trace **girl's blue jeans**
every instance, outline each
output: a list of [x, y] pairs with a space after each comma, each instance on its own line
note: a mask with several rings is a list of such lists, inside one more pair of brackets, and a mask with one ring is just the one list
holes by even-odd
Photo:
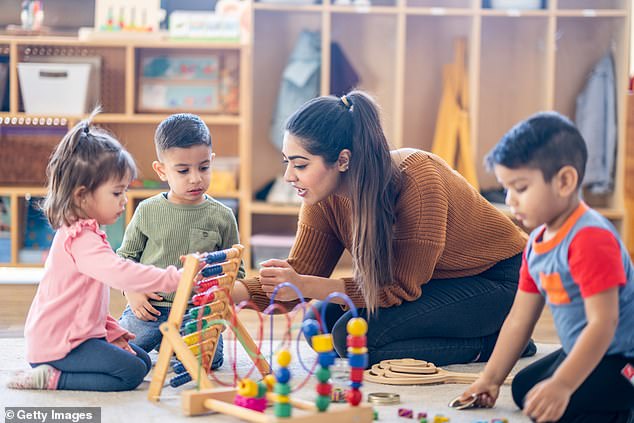
[[57, 389], [62, 390], [101, 391], [107, 392], [132, 390], [139, 386], [152, 367], [149, 355], [135, 344], [130, 344], [136, 355], [107, 342], [104, 338], [98, 339], [94, 338], [85, 341], [72, 350], [62, 359], [44, 363], [31, 363], [32, 368], [44, 364], [48, 364], [61, 371]]

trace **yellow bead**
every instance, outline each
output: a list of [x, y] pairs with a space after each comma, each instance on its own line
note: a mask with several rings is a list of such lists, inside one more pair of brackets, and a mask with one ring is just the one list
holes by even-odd
[[291, 353], [287, 350], [281, 350], [276, 356], [278, 364], [282, 367], [286, 367], [290, 364], [291, 360]]
[[367, 333], [368, 326], [366, 321], [362, 318], [356, 317], [358, 318], [353, 318], [348, 321], [347, 326], [347, 331], [349, 335], [357, 336], [361, 336]]
[[252, 398], [257, 396], [258, 390], [257, 383], [250, 379], [242, 379], [238, 384], [238, 394], [244, 397], [248, 398]]
[[315, 351], [319, 353], [329, 352], [333, 350], [333, 343], [331, 334], [321, 334], [313, 336], [312, 341], [312, 346]]
[[267, 387], [268, 390], [271, 391], [276, 383], [276, 379], [274, 375], [273, 374], [269, 374], [265, 376], [264, 377], [264, 382]]
[[348, 347], [347, 350], [349, 354], [358, 354], [356, 355], [366, 354], [368, 351], [367, 347]]
[[290, 402], [290, 397], [286, 395], [280, 395], [278, 394], [276, 398], [276, 402], [279, 403], [286, 403]]

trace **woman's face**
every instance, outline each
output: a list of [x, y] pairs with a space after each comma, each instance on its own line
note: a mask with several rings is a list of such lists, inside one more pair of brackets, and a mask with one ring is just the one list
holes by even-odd
[[302, 198], [305, 204], [312, 205], [317, 203], [325, 199], [331, 195], [341, 190], [342, 178], [342, 172], [346, 171], [348, 167], [347, 161], [344, 166], [338, 162], [331, 164], [327, 164], [321, 156], [313, 155], [307, 152], [303, 147], [300, 138], [286, 132], [284, 136], [283, 149], [282, 147], [283, 161], [286, 165], [286, 170], [284, 175], [285, 181], [289, 182], [297, 191], [298, 195]]

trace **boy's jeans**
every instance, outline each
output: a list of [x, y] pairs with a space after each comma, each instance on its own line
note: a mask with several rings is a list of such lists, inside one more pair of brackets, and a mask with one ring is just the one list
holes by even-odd
[[[119, 320], [119, 324], [128, 331], [136, 335], [135, 339], [130, 341], [149, 353], [152, 349], [158, 349], [162, 339], [162, 334], [159, 328], [161, 324], [167, 321], [171, 308], [169, 307], [154, 306], [161, 314], [158, 316], [156, 321], [144, 321], [137, 318], [128, 305]], [[212, 363], [212, 369], [216, 369], [222, 366], [223, 362], [223, 340], [221, 334], [218, 339], [218, 345]]]

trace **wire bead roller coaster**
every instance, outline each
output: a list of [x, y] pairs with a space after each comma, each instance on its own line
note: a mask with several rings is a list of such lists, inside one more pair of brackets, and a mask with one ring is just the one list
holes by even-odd
[[[297, 287], [289, 283], [279, 284], [271, 295], [271, 304], [258, 315], [260, 321], [258, 345], [239, 320], [238, 311], [247, 307], [258, 310], [252, 302], [244, 302], [235, 306], [230, 296], [242, 258], [244, 246], [237, 244], [228, 249], [216, 252], [190, 255], [186, 257], [182, 275], [168, 320], [160, 326], [163, 338], [148, 395], [151, 401], [159, 401], [172, 358], [176, 354], [177, 361], [173, 367], [176, 374], [170, 381], [172, 388], [193, 381], [197, 387], [182, 392], [182, 407], [185, 414], [190, 416], [215, 412], [233, 416], [246, 421], [258, 423], [289, 422], [315, 423], [327, 418], [334, 423], [355, 421], [360, 423], [373, 421], [373, 409], [367, 404], [362, 404], [361, 388], [363, 381], [363, 372], [368, 362], [366, 342], [367, 322], [358, 313], [350, 298], [341, 293], [333, 293], [326, 298], [325, 303], [337, 297], [350, 307], [353, 317], [348, 323], [348, 359], [351, 370], [349, 388], [344, 395], [348, 404], [331, 404], [330, 368], [335, 358], [332, 336], [325, 327], [323, 314], [316, 320], [304, 320], [301, 331], [297, 335], [297, 359], [308, 376], [292, 387], [290, 383], [292, 377], [289, 366], [293, 358], [290, 351], [292, 342], [291, 319], [287, 310], [274, 300], [280, 289], [294, 289], [300, 302], [291, 312], [304, 311], [310, 307]], [[219, 336], [225, 328], [233, 338], [233, 380], [225, 383], [217, 377], [211, 367]], [[273, 314], [276, 310], [286, 315], [287, 327], [280, 344], [273, 353]], [[238, 340], [254, 364], [245, 375], [238, 376], [235, 353]], [[315, 401], [296, 399], [292, 394], [303, 387], [314, 374], [317, 380]], [[302, 334], [311, 341], [317, 355], [315, 362], [308, 366], [301, 356], [299, 345]], [[270, 316], [271, 326], [269, 362], [262, 353], [263, 316]], [[186, 316], [187, 304], [194, 286], [196, 294], [191, 298], [194, 306]], [[256, 368], [262, 379], [258, 381], [249, 378]], [[273, 374], [270, 363], [275, 356], [277, 366]]]

